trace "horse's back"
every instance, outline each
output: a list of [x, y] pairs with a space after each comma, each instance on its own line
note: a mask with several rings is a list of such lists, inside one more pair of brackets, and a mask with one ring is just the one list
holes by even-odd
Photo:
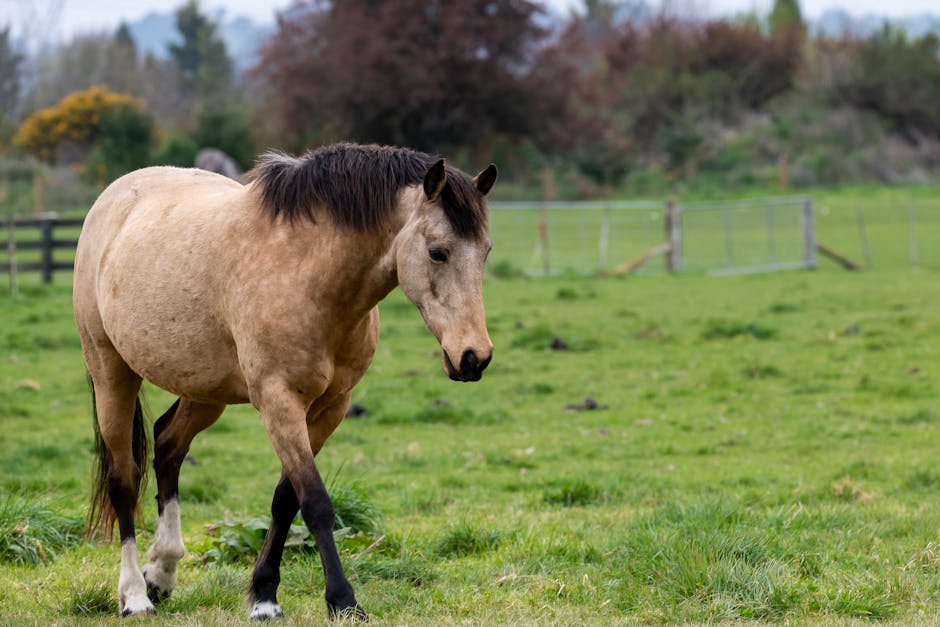
[[244, 186], [222, 176], [199, 170], [156, 166], [135, 171], [115, 181], [100, 196], [87, 215], [76, 253], [74, 283], [75, 315], [84, 344], [110, 344], [137, 374], [176, 393], [193, 392], [198, 388], [231, 387], [231, 372], [238, 369], [230, 336], [220, 316], [220, 231], [244, 214]]

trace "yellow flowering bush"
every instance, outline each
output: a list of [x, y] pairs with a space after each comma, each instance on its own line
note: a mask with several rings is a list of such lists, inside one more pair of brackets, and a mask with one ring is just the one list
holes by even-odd
[[86, 90], [70, 94], [55, 105], [38, 111], [26, 118], [13, 138], [13, 144], [31, 152], [42, 160], [49, 161], [53, 159], [56, 148], [63, 143], [90, 144], [95, 140], [102, 121], [110, 112], [123, 109], [142, 110], [142, 105], [137, 99], [129, 95], [110, 91], [106, 86], [92, 86]]

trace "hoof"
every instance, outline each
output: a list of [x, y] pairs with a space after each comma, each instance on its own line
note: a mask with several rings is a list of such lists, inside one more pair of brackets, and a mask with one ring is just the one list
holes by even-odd
[[263, 621], [278, 618], [283, 616], [283, 612], [278, 603], [269, 601], [260, 601], [255, 603], [249, 617], [253, 621]]
[[358, 622], [369, 622], [368, 616], [361, 606], [357, 602], [353, 601], [352, 603], [344, 606], [340, 606], [327, 602], [328, 611], [331, 620], [348, 619]]
[[147, 596], [155, 604], [168, 598], [172, 593], [175, 583], [175, 576], [168, 576], [160, 571], [151, 564], [147, 563], [142, 570], [147, 588]]
[[156, 585], [148, 581], [147, 584], [147, 595], [152, 603], [156, 604], [170, 597], [171, 591], [162, 589]]
[[143, 601], [133, 602], [128, 602], [121, 611], [121, 617], [124, 618], [136, 616], [156, 616], [156, 610], [149, 600], [145, 599]]

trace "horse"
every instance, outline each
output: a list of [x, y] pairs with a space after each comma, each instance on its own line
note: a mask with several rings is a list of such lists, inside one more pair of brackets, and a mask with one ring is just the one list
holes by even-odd
[[[259, 158], [246, 185], [207, 171], [155, 166], [128, 173], [107, 187], [87, 214], [75, 256], [73, 306], [94, 401], [97, 472], [89, 512], [89, 534], [111, 537], [116, 519], [122, 544], [118, 594], [120, 616], [155, 615], [155, 604], [175, 588], [177, 564], [186, 552], [180, 528], [178, 482], [181, 465], [194, 437], [217, 421], [227, 404], [251, 403], [257, 410], [283, 468], [271, 502], [271, 522], [252, 573], [248, 599], [251, 619], [260, 620], [283, 615], [276, 597], [282, 553], [291, 523], [299, 510], [317, 545], [325, 578], [325, 598], [329, 615], [367, 619], [342, 568], [333, 535], [334, 509], [314, 458], [346, 413], [352, 390], [372, 361], [379, 336], [378, 302], [399, 285], [440, 344], [442, 369], [453, 381], [478, 381], [492, 358], [493, 346], [487, 331], [482, 293], [483, 268], [490, 246], [485, 197], [498, 177], [493, 163], [472, 178], [438, 157], [403, 148], [343, 143], [321, 148], [298, 157], [270, 151]], [[179, 398], [153, 425], [153, 464], [157, 485], [158, 522], [146, 565], [139, 566], [134, 523], [146, 470], [149, 443], [139, 397], [143, 379]]]

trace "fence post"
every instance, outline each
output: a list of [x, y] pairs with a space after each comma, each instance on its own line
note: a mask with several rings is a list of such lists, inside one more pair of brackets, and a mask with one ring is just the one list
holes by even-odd
[[42, 175], [36, 173], [33, 177], [33, 189], [34, 211], [35, 215], [39, 217], [43, 215], [45, 206], [44, 199], [44, 181]]
[[541, 205], [539, 229], [539, 235], [542, 251], [542, 265], [543, 275], [547, 276], [551, 275], [550, 247], [548, 233], [548, 203], [554, 199], [554, 195], [553, 174], [551, 165], [547, 164], [543, 167], [542, 176], [542, 196], [543, 200]]
[[10, 215], [7, 222], [7, 231], [8, 241], [7, 241], [9, 265], [9, 283], [11, 296], [16, 296], [18, 289], [16, 251], [15, 229], [16, 225], [14, 217]]
[[53, 232], [56, 215], [51, 213], [42, 215], [40, 226], [41, 264], [42, 282], [47, 284], [51, 284], [53, 279]]
[[602, 210], [598, 250], [598, 268], [600, 272], [606, 272], [608, 260], [608, 248], [610, 221], [610, 208], [609, 204], [606, 200]]
[[871, 250], [867, 233], [867, 226], [863, 207], [859, 206], [856, 210], [857, 223], [865, 266], [869, 269], [873, 268]]
[[805, 197], [803, 201], [801, 220], [803, 239], [803, 259], [805, 269], [817, 269], [817, 253], [815, 231], [815, 224], [813, 202], [810, 197]]
[[680, 209], [675, 200], [670, 198], [666, 202], [664, 212], [665, 241], [669, 246], [669, 250], [665, 256], [667, 272], [679, 272], [682, 268], [682, 243], [681, 214]]
[[907, 204], [907, 208], [909, 231], [909, 261], [911, 266], [918, 266], [918, 255], [917, 228], [916, 217], [913, 205], [909, 201]]

